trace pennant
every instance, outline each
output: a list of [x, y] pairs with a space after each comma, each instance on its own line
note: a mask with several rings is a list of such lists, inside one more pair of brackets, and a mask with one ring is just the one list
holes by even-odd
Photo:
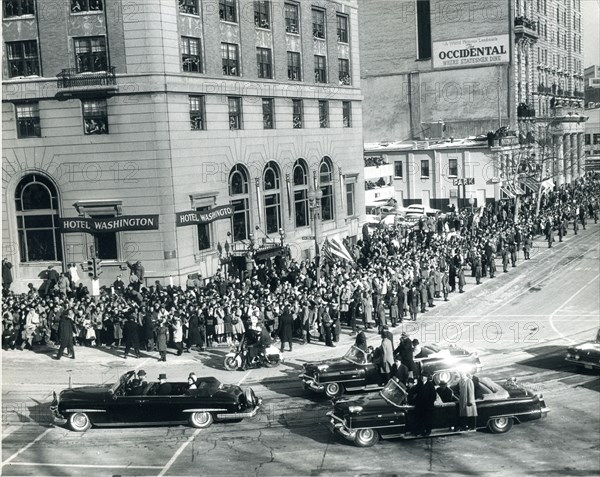
[[257, 204], [258, 214], [259, 224], [262, 225], [262, 212], [263, 204], [261, 196], [260, 185], [260, 180], [259, 178], [255, 178], [256, 192], [257, 200]]
[[286, 173], [286, 183], [287, 195], [288, 211], [288, 215], [291, 220], [292, 217], [292, 205], [291, 190], [291, 186], [290, 175]]

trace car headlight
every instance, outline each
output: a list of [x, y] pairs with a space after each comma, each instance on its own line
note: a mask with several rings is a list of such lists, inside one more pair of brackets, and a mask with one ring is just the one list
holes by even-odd
[[325, 371], [330, 367], [327, 365], [319, 365], [317, 369], [320, 371]]
[[352, 413], [352, 414], [361, 412], [363, 409], [363, 407], [361, 406], [351, 406], [348, 408], [350, 413]]
[[580, 355], [576, 355], [574, 356], [575, 360], [580, 360], [581, 359]]
[[567, 358], [571, 358], [572, 357], [571, 353], [567, 353], [566, 356]]

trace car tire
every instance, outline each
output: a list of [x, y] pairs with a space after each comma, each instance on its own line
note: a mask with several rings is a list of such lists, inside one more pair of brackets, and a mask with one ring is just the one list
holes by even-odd
[[72, 430], [76, 432], [83, 432], [88, 430], [91, 426], [91, 421], [89, 417], [86, 413], [77, 412], [72, 414], [68, 418], [68, 427]]
[[488, 428], [492, 433], [499, 434], [508, 432], [512, 427], [514, 422], [513, 418], [507, 417], [501, 417], [492, 419], [488, 423]]
[[343, 385], [342, 385], [338, 383], [330, 383], [325, 385], [325, 393], [329, 398], [333, 398], [338, 397], [342, 395], [344, 391]]
[[213, 415], [209, 412], [192, 412], [189, 418], [189, 422], [192, 427], [200, 429], [207, 428], [211, 426], [213, 422]]
[[226, 356], [224, 360], [224, 368], [230, 371], [234, 371], [241, 367], [241, 360], [239, 356], [234, 357], [228, 356]]
[[367, 428], [365, 429], [359, 429], [356, 433], [354, 440], [355, 444], [360, 447], [370, 447], [376, 444], [379, 440], [379, 433], [373, 429]]

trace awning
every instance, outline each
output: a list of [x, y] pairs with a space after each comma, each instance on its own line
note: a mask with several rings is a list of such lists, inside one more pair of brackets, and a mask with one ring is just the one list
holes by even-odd
[[537, 180], [530, 176], [526, 176], [526, 177], [520, 179], [520, 183], [531, 190], [532, 192], [536, 193], [539, 189], [539, 183]]
[[501, 192], [506, 196], [509, 198], [515, 198], [515, 194], [507, 187], [501, 187]]

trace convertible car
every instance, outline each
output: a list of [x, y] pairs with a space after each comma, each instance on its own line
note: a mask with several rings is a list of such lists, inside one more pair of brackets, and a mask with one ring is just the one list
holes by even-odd
[[62, 390], [58, 396], [55, 391], [51, 408], [56, 424], [67, 424], [72, 431], [83, 432], [92, 426], [134, 426], [176, 424], [188, 424], [199, 429], [209, 427], [214, 421], [238, 420], [258, 414], [261, 402], [250, 387], [243, 391], [238, 385], [224, 385], [214, 377], [199, 378], [196, 383], [197, 389], [190, 389], [187, 382], [171, 382], [171, 393], [167, 395], [156, 395], [159, 383], [151, 382], [146, 384], [142, 394], [133, 395], [130, 385], [135, 376], [135, 371], [129, 371], [121, 376], [118, 382], [104, 385], [80, 387]]
[[[346, 391], [371, 391], [383, 388], [386, 383], [384, 377], [380, 372], [378, 365], [373, 363], [371, 359], [371, 354], [353, 346], [343, 358], [335, 359], [318, 363], [305, 363], [303, 371], [299, 377], [303, 382], [305, 388], [316, 392], [323, 393], [332, 398], [341, 396]], [[442, 371], [461, 371], [474, 374], [480, 370], [482, 366], [480, 360], [476, 354], [454, 346], [444, 348], [431, 344], [422, 346], [422, 350], [418, 357], [414, 359], [418, 374], [427, 373], [438, 377]]]
[[[417, 438], [413, 433], [416, 427], [416, 415], [414, 406], [407, 404], [407, 393], [393, 378], [380, 393], [358, 396], [350, 400], [344, 399], [335, 402], [333, 411], [328, 413], [332, 430], [360, 447], [370, 447], [377, 443], [380, 438]], [[545, 417], [550, 410], [546, 406], [541, 394], [534, 394], [520, 386], [514, 377], [501, 385], [488, 378], [480, 378], [479, 386], [484, 398], [476, 400], [477, 409], [476, 428], [487, 428], [494, 433], [505, 433], [511, 429], [515, 421], [520, 423]], [[458, 401], [443, 403], [438, 397], [433, 413], [433, 431], [429, 437], [457, 434], [470, 431], [459, 431]]]
[[572, 346], [568, 348], [566, 356], [566, 361], [573, 363], [580, 367], [587, 369], [600, 369], [600, 329], [599, 329], [595, 340], [588, 341], [575, 346]]

